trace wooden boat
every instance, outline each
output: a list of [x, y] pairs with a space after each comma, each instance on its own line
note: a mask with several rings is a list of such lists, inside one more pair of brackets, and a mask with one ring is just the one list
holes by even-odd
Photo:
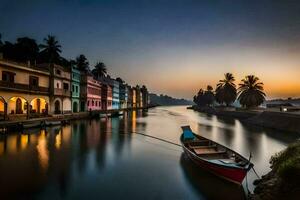
[[237, 184], [241, 184], [248, 172], [254, 165], [247, 159], [242, 156], [236, 152], [228, 148], [213, 141], [198, 135], [192, 132], [190, 126], [182, 126], [183, 133], [180, 139], [183, 149], [185, 153], [196, 165], [205, 169], [220, 177], [235, 183]]
[[39, 121], [36, 122], [26, 123], [23, 124], [23, 129], [35, 128], [40, 127], [41, 127], [41, 122]]
[[62, 124], [62, 121], [56, 120], [58, 121], [45, 121], [45, 126], [57, 126]]

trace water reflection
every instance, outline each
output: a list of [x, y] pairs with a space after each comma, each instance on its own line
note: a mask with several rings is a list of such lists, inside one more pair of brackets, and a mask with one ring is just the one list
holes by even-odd
[[[1, 199], [15, 198], [37, 198], [62, 199], [86, 198], [86, 193], [96, 197], [101, 197], [105, 199], [122, 198], [168, 199], [172, 198], [186, 199], [195, 199], [218, 198], [226, 195], [232, 197], [229, 199], [242, 199], [241, 190], [205, 172], [200, 171], [181, 155], [182, 149], [136, 134], [140, 132], [148, 134], [178, 143], [181, 132], [179, 127], [189, 123], [197, 133], [212, 139], [233, 149], [247, 157], [251, 151], [253, 155], [253, 161], [258, 172], [262, 174], [269, 170], [268, 158], [275, 152], [279, 151], [300, 136], [293, 134], [285, 134], [275, 131], [246, 125], [237, 120], [221, 118], [214, 116], [208, 116], [188, 110], [183, 107], [163, 107], [150, 110], [146, 112], [141, 110], [130, 112], [124, 112], [122, 116], [117, 117], [74, 121], [69, 125], [62, 127], [52, 127], [45, 130], [32, 129], [21, 133], [11, 133], [7, 135], [0, 135], [0, 186]], [[254, 174], [249, 174], [249, 182], [255, 178]], [[214, 192], [217, 188], [218, 193]]]
[[204, 170], [198, 167], [184, 154], [182, 154], [180, 158], [180, 164], [182, 167], [183, 172], [186, 178], [191, 185], [200, 195], [204, 195], [207, 199], [224, 199], [229, 198], [228, 194], [230, 194], [230, 199], [233, 200], [238, 200], [245, 199], [245, 194], [242, 187], [232, 183], [228, 183], [228, 182], [222, 179], [216, 177], [215, 175], [211, 174]]

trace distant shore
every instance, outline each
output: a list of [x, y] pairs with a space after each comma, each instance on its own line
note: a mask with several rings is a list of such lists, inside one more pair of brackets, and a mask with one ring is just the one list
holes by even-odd
[[189, 108], [199, 112], [220, 116], [235, 118], [240, 120], [244, 123], [263, 127], [270, 128], [286, 132], [300, 133], [300, 114], [289, 113], [285, 112], [281, 112], [262, 110], [237, 110], [232, 107], [228, 108], [222, 107], [200, 107], [193, 105], [195, 106], [189, 107]]

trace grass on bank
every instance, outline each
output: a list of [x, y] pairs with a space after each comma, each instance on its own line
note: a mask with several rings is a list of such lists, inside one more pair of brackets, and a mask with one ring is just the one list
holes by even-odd
[[296, 187], [300, 187], [300, 140], [299, 140], [294, 143], [290, 145], [284, 150], [278, 153], [271, 157], [270, 161], [271, 165], [271, 167], [274, 171], [281, 179], [283, 181], [282, 183], [290, 185], [288, 186]]

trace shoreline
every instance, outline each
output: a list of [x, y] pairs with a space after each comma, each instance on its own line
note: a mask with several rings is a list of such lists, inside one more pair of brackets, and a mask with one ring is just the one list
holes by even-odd
[[265, 128], [268, 128], [286, 132], [295, 133], [300, 134], [300, 114], [287, 113], [271, 111], [262, 111], [240, 110], [236, 110], [233, 108], [223, 108], [201, 107], [193, 106], [188, 108], [198, 112], [219, 116], [224, 117], [228, 117], [238, 119], [242, 122], [246, 124], [258, 126]]
[[49, 126], [56, 125], [59, 123], [60, 125], [67, 124], [72, 120], [82, 119], [86, 119], [106, 117], [111, 117], [123, 115], [120, 113], [126, 111], [142, 110], [146, 110], [154, 107], [156, 106], [147, 106], [149, 107], [133, 108], [116, 109], [112, 110], [103, 110], [87, 112], [81, 112], [69, 114], [62, 114], [43, 117], [37, 118], [26, 119], [16, 120], [12, 120], [0, 121], [0, 133], [8, 133], [8, 135], [10, 131], [19, 131], [28, 129], [33, 128], [41, 128]]

